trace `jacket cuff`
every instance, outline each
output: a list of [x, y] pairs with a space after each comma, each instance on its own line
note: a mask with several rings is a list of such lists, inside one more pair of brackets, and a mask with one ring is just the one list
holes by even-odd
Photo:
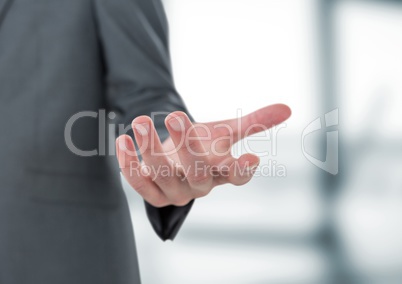
[[164, 241], [169, 240], [173, 240], [177, 234], [185, 220], [195, 200], [191, 200], [187, 205], [179, 207], [171, 205], [165, 207], [157, 208], [145, 201], [145, 206], [147, 215], [150, 222], [154, 230], [159, 237]]

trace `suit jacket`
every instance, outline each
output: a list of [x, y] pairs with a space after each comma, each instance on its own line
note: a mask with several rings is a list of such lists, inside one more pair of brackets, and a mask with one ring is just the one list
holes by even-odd
[[[139, 283], [139, 272], [133, 233], [127, 201], [121, 186], [119, 172], [115, 157], [103, 152], [110, 147], [105, 130], [111, 123], [129, 125], [136, 116], [155, 112], [188, 111], [173, 84], [168, 46], [167, 23], [161, 3], [156, 0], [0, 0], [0, 235], [0, 283], [9, 284], [42, 283], [79, 283], [116, 284]], [[146, 203], [147, 214], [157, 234], [163, 239], [174, 239], [193, 202], [183, 207], [170, 206], [158, 209]], [[67, 146], [64, 135], [66, 123], [73, 115], [83, 111], [90, 111], [99, 115], [77, 119], [72, 128], [72, 142], [79, 150], [97, 150], [97, 155], [85, 157], [74, 154]], [[168, 136], [161, 116], [154, 122], [162, 140]], [[117, 113], [105, 124], [105, 119], [101, 114], [102, 110]]]

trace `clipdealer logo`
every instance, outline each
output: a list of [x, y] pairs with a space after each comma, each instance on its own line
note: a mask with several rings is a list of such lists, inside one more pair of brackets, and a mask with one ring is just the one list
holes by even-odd
[[[321, 130], [323, 127], [322, 119], [319, 117], [313, 121], [303, 130], [302, 137], [302, 150], [303, 154], [312, 164], [325, 171], [333, 175], [337, 175], [339, 171], [339, 164], [338, 160], [339, 152], [339, 130], [331, 130], [326, 132], [326, 153], [325, 160], [320, 160], [306, 152], [305, 138], [310, 135], [317, 131]], [[325, 114], [324, 121], [325, 128], [336, 127], [339, 125], [339, 109], [335, 109]]]

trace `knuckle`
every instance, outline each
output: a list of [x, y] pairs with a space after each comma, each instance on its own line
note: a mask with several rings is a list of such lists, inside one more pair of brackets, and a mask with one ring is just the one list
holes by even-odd
[[180, 206], [184, 206], [188, 204], [188, 203], [192, 200], [188, 198], [178, 197], [179, 198], [175, 198], [175, 200], [172, 200], [172, 205], [182, 207]]
[[261, 117], [262, 118], [260, 113], [258, 112], [253, 112], [255, 113], [251, 113], [249, 116], [250, 121], [252, 126], [254, 126], [260, 123], [258, 122], [261, 121]]
[[198, 150], [199, 146], [199, 141], [195, 139], [186, 139], [184, 144], [185, 146], [186, 151], [190, 153], [195, 153], [199, 154], [197, 150]]
[[153, 206], [159, 208], [164, 207], [169, 205], [169, 202], [165, 199], [167, 198], [158, 197], [156, 198], [151, 199], [153, 200], [147, 201]]
[[216, 186], [227, 184], [229, 183], [228, 179], [225, 177], [220, 177], [222, 176], [215, 178], [215, 182]]
[[166, 186], [171, 185], [173, 179], [168, 175], [162, 174], [157, 174], [153, 179], [153, 181], [157, 183], [158, 185], [162, 186]]
[[209, 176], [205, 174], [193, 174], [195, 175], [191, 175], [187, 176], [187, 178], [192, 187], [204, 187], [208, 185], [209, 185], [210, 181], [211, 181], [210, 176]]
[[206, 191], [207, 190], [200, 190], [196, 191], [196, 195], [195, 193], [196, 198], [201, 198], [207, 196], [210, 192], [210, 190]]
[[132, 186], [136, 192], [142, 196], [147, 192], [146, 187], [147, 187], [145, 182], [142, 180], [139, 180], [135, 181], [132, 185]]
[[231, 180], [230, 183], [236, 186], [240, 186], [244, 185], [250, 181], [251, 179], [251, 177], [248, 177], [244, 178], [236, 178]]
[[185, 191], [176, 189], [174, 192], [170, 192], [170, 193], [168, 196], [170, 203], [171, 204], [175, 206], [183, 206], [188, 204], [193, 198], [192, 193], [188, 192], [190, 191]]

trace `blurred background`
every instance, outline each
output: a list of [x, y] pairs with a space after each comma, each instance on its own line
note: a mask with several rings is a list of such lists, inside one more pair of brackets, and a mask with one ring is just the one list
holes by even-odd
[[[261, 165], [266, 165], [268, 173], [257, 175], [247, 186], [237, 187], [228, 185], [217, 188], [207, 197], [197, 201], [174, 242], [161, 242], [153, 231], [146, 217], [142, 199], [126, 185], [134, 226], [143, 284], [164, 283], [274, 284], [301, 283], [356, 283], [387, 284], [402, 283], [402, 33], [402, 1], [350, 0], [337, 1], [309, 0], [165, 0], [165, 5], [170, 24], [170, 42], [176, 85], [196, 120], [200, 122], [233, 118], [240, 112], [244, 115], [263, 106], [280, 102], [290, 105], [294, 114], [274, 136], [271, 132], [250, 142], [252, 152], [270, 151], [270, 155], [261, 157]], [[233, 150], [235, 156], [247, 150], [240, 146]]]

